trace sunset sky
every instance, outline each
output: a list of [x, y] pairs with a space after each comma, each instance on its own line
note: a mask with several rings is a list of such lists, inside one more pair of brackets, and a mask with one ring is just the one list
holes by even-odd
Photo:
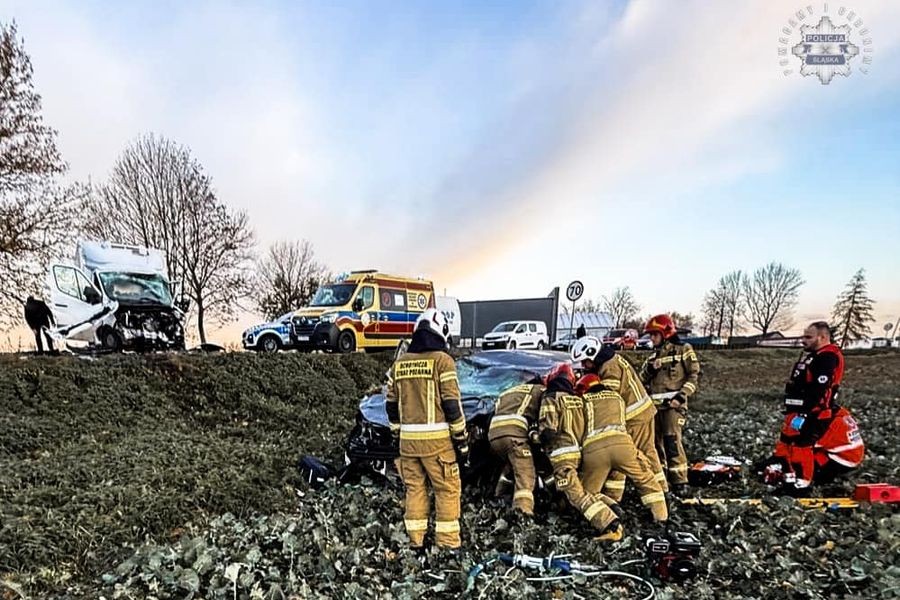
[[[433, 278], [437, 289], [466, 300], [542, 295], [576, 277], [585, 283], [587, 297], [598, 298], [619, 286], [629, 285], [646, 313], [672, 310], [698, 313], [704, 294], [724, 272], [738, 268], [750, 270], [774, 259], [799, 269], [806, 280], [796, 315], [799, 323], [828, 315], [836, 295], [859, 267], [866, 269], [880, 324], [900, 317], [900, 2], [854, 0], [845, 4], [870, 28], [872, 64], [867, 75], [859, 71], [862, 54], [850, 61], [851, 75], [824, 85], [797, 72], [801, 61], [793, 56], [788, 77], [779, 64], [779, 36], [794, 11], [811, 5], [816, 25], [825, 4], [805, 2], [510, 2], [288, 2], [60, 2], [0, 0], [0, 21], [16, 20], [32, 60], [36, 87], [43, 97], [45, 120], [59, 131], [59, 145], [74, 179], [102, 182], [124, 146], [142, 132], [157, 132], [189, 147], [207, 170], [222, 201], [247, 211], [262, 247], [275, 240], [307, 238], [333, 271], [368, 268]], [[845, 24], [837, 2], [828, 3], [835, 24]]]

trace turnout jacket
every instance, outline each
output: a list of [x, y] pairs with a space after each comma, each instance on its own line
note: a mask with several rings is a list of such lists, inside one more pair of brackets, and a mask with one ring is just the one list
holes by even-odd
[[656, 412], [650, 397], [636, 372], [630, 363], [619, 354], [613, 353], [611, 357], [600, 364], [597, 374], [606, 388], [616, 391], [625, 405], [625, 418], [629, 421], [633, 420], [642, 421], [652, 419]]
[[391, 369], [387, 387], [386, 410], [392, 432], [399, 432], [400, 442], [400, 455], [418, 457], [433, 456], [453, 447], [451, 439], [464, 442], [467, 438], [466, 424], [461, 402], [455, 363], [449, 355], [442, 351], [425, 351], [421, 352], [407, 352], [398, 358]]
[[601, 447], [623, 442], [632, 442], [626, 431], [626, 407], [622, 396], [614, 390], [607, 388], [605, 384], [594, 386], [582, 396], [585, 422], [585, 431], [582, 440], [582, 447], [586, 449], [593, 444], [602, 443]]
[[508, 389], [501, 393], [495, 405], [495, 410], [490, 425], [488, 435], [489, 442], [507, 436], [526, 438], [529, 430], [535, 426], [538, 420], [541, 403], [541, 398], [546, 388], [539, 384], [522, 384]]
[[561, 462], [580, 461], [580, 443], [584, 436], [585, 423], [582, 399], [573, 393], [575, 391], [560, 390], [552, 391], [548, 389], [544, 394], [542, 399], [539, 416], [539, 429], [541, 442], [547, 452], [552, 463], [556, 464]]
[[828, 344], [817, 351], [806, 354], [795, 364], [785, 389], [784, 412], [815, 416], [819, 419], [830, 419], [837, 407], [836, 403], [844, 369], [844, 358], [839, 347], [833, 344]]
[[640, 372], [640, 377], [650, 393], [654, 404], [665, 406], [673, 398], [680, 393], [686, 398], [690, 398], [697, 390], [700, 372], [700, 364], [696, 354], [690, 344], [683, 343], [674, 336], [655, 349], [642, 365]]

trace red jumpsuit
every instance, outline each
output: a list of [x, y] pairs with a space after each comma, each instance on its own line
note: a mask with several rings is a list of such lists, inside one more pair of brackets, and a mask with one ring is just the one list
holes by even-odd
[[864, 454], [864, 447], [857, 423], [846, 409], [839, 407], [836, 403], [844, 369], [843, 355], [836, 345], [830, 344], [802, 357], [795, 366], [785, 391], [785, 417], [779, 441], [776, 445], [774, 456], [784, 460], [795, 475], [797, 488], [807, 487], [813, 482], [824, 483], [860, 464]]

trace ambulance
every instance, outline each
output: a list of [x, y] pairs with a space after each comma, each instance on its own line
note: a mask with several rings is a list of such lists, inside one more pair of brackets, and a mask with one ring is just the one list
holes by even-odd
[[352, 272], [330, 283], [320, 286], [308, 306], [294, 312], [291, 322], [291, 346], [300, 350], [321, 350], [346, 353], [362, 350], [370, 351], [396, 348], [402, 340], [411, 338], [416, 320], [425, 309], [436, 307], [432, 281], [390, 275], [373, 270]]

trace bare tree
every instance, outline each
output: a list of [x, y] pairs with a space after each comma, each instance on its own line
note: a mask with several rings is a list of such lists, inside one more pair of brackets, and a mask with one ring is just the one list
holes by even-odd
[[681, 328], [689, 330], [693, 330], [694, 326], [694, 315], [691, 313], [680, 313], [676, 311], [670, 311], [668, 314], [673, 320], [678, 328]]
[[723, 325], [727, 325], [728, 335], [732, 337], [743, 328], [740, 319], [745, 307], [744, 289], [746, 277], [741, 270], [736, 270], [731, 272], [720, 278], [718, 289], [721, 291], [723, 307]]
[[837, 334], [837, 341], [842, 348], [846, 343], [864, 339], [871, 334], [871, 324], [875, 321], [873, 310], [875, 302], [869, 297], [863, 269], [859, 269], [838, 297], [832, 313], [832, 328]]
[[47, 261], [59, 254], [77, 226], [79, 212], [73, 208], [88, 191], [82, 185], [61, 186], [54, 179], [68, 169], [56, 146], [56, 131], [43, 123], [41, 112], [41, 96], [34, 91], [31, 64], [14, 22], [8, 26], [0, 22], [0, 280], [0, 312], [6, 321], [21, 318], [21, 303], [26, 295], [37, 294]]
[[779, 263], [773, 262], [754, 271], [752, 276], [743, 279], [742, 285], [745, 301], [745, 315], [750, 324], [761, 332], [764, 338], [774, 328], [786, 328], [792, 324], [792, 311], [796, 304], [800, 286], [804, 283], [799, 270], [786, 267]]
[[715, 334], [716, 337], [721, 337], [725, 318], [726, 306], [724, 292], [721, 279], [716, 287], [708, 291], [704, 298], [702, 310], [704, 316], [703, 327], [704, 333], [710, 335]]
[[139, 137], [123, 151], [108, 180], [85, 206], [85, 230], [94, 237], [156, 248], [167, 253], [169, 281], [183, 281], [185, 294], [191, 299], [201, 343], [206, 341], [206, 325], [209, 320], [222, 322], [232, 318], [249, 286], [254, 237], [245, 213], [231, 211], [218, 200], [212, 188], [211, 180], [186, 148], [164, 138], [150, 134]]
[[629, 287], [615, 289], [609, 297], [604, 296], [603, 301], [605, 310], [610, 313], [617, 328], [622, 327], [626, 321], [632, 320], [640, 310], [640, 306], [633, 297]]
[[257, 295], [257, 307], [266, 317], [271, 319], [297, 308], [307, 305], [320, 284], [328, 279], [329, 273], [325, 266], [316, 260], [314, 250], [310, 242], [303, 240], [290, 242], [280, 241], [272, 244], [266, 253], [257, 263], [258, 278]]

